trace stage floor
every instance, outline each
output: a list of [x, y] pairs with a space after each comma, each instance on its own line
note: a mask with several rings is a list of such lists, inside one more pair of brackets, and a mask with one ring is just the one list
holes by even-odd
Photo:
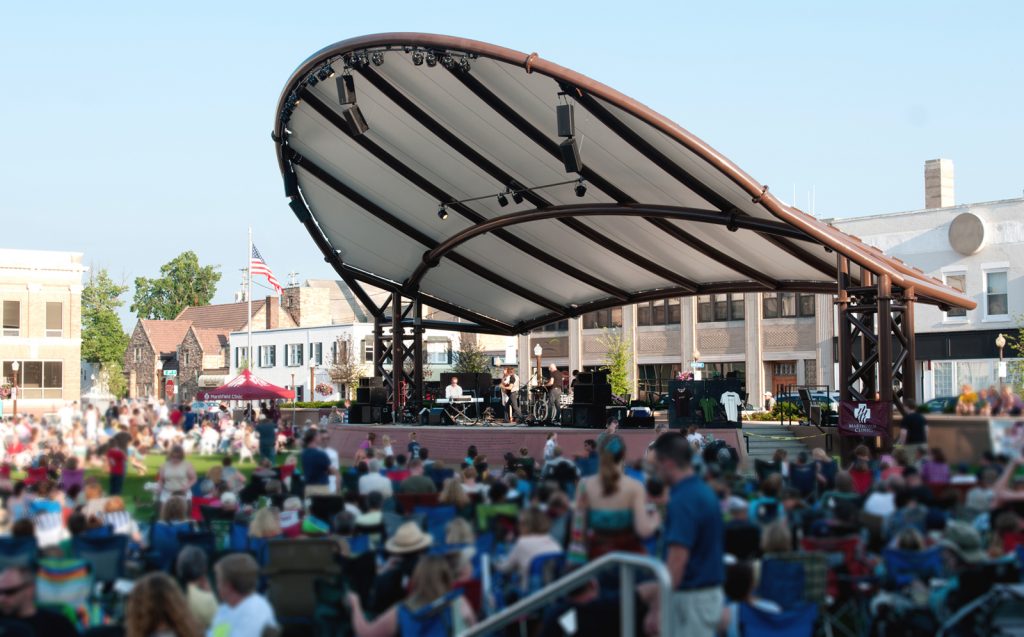
[[[431, 459], [444, 461], [447, 465], [458, 465], [465, 457], [468, 446], [475, 445], [479, 455], [487, 456], [490, 467], [501, 467], [506, 451], [518, 454], [519, 448], [526, 447], [531, 457], [538, 459], [543, 458], [543, 449], [549, 433], [558, 433], [557, 444], [569, 458], [583, 454], [584, 440], [597, 438], [604, 429], [586, 429], [513, 426], [429, 426], [407, 425], [329, 425], [331, 446], [339, 452], [343, 464], [350, 463], [361, 443], [372, 430], [376, 435], [376, 447], [383, 447], [383, 436], [389, 436], [395, 454], [406, 454], [410, 433], [415, 432], [421, 446], [427, 448]], [[640, 459], [654, 438], [654, 430], [649, 429], [620, 429], [619, 434], [627, 445], [627, 460]], [[741, 429], [702, 429], [699, 433], [710, 434], [743, 452]]]

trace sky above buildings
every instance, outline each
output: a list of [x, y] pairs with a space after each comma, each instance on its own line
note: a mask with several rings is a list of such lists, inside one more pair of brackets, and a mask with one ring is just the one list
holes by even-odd
[[317, 49], [348, 37], [384, 31], [423, 31], [470, 37], [541, 55], [608, 84], [678, 122], [733, 160], [783, 199], [810, 211], [812, 190], [815, 213], [826, 218], [923, 208], [923, 161], [940, 156], [954, 159], [958, 203], [1021, 197], [1024, 179], [1020, 27], [1024, 22], [1024, 3], [1012, 2], [596, 2], [292, 2], [62, 3], [43, 1], [0, 5], [0, 118], [5, 123], [0, 175], [0, 215], [4, 247], [83, 251], [87, 263], [125, 281], [156, 275], [161, 264], [190, 248], [206, 263], [220, 264], [223, 275], [216, 301], [229, 301], [238, 288], [246, 257], [246, 226], [253, 225], [256, 246], [283, 283], [294, 270], [300, 279], [334, 276], [286, 205], [270, 135], [277, 98], [293, 68]]

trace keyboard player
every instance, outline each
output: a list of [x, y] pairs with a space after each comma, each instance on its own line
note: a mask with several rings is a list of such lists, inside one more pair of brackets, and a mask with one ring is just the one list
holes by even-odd
[[463, 397], [463, 390], [458, 381], [458, 377], [454, 376], [451, 379], [449, 386], [446, 387], [445, 392], [445, 398], [450, 402], [454, 399]]

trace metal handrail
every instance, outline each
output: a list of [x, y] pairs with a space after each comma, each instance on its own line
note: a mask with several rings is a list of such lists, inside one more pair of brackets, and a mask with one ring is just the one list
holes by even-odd
[[620, 567], [620, 600], [621, 606], [620, 633], [621, 637], [635, 637], [635, 617], [636, 569], [645, 569], [653, 574], [658, 585], [660, 597], [659, 612], [660, 635], [667, 637], [673, 634], [671, 626], [671, 577], [664, 563], [653, 558], [624, 552], [613, 552], [583, 566], [460, 633], [458, 637], [476, 637], [490, 634], [518, 621], [525, 615], [550, 605], [556, 596], [575, 589], [593, 578], [595, 574], [615, 566]]

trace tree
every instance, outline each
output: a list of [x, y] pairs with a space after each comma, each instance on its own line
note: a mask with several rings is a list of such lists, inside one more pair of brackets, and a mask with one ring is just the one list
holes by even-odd
[[131, 309], [140, 319], [174, 319], [184, 308], [207, 305], [214, 296], [221, 274], [217, 271], [219, 266], [200, 266], [198, 256], [192, 251], [186, 251], [162, 266], [159, 278], [136, 277], [135, 282], [135, 291]]
[[350, 337], [340, 337], [337, 342], [337, 357], [328, 370], [328, 374], [332, 382], [345, 390], [342, 399], [351, 398], [352, 389], [357, 386], [360, 379], [364, 373], [363, 364], [356, 358]]
[[112, 361], [105, 361], [100, 364], [100, 387], [106, 387], [107, 392], [118, 398], [124, 397], [127, 393], [127, 380], [124, 373], [122, 360], [114, 360]]
[[453, 353], [453, 371], [458, 374], [492, 373], [491, 362], [477, 341], [475, 335], [463, 334], [460, 340], [459, 350]]
[[[1007, 345], [1006, 349], [1009, 350], [1009, 355], [1005, 358], [1011, 358], [1008, 362], [1008, 376], [1007, 380], [1018, 392], [1024, 390], [1024, 327], [1016, 329], [1016, 333], [1006, 334]], [[1017, 317], [1017, 324], [1024, 325], [1024, 315]]]
[[632, 364], [631, 348], [633, 344], [620, 331], [607, 331], [600, 341], [606, 346], [605, 365], [601, 368], [608, 371], [608, 379], [613, 394], [622, 397], [631, 393], [631, 385], [629, 381], [629, 370]]
[[92, 273], [82, 292], [81, 301], [82, 344], [81, 355], [83, 360], [98, 363], [122, 360], [129, 340], [128, 336], [123, 330], [116, 311], [124, 302], [119, 298], [129, 289], [124, 285], [119, 285], [112, 280], [105, 268]]

